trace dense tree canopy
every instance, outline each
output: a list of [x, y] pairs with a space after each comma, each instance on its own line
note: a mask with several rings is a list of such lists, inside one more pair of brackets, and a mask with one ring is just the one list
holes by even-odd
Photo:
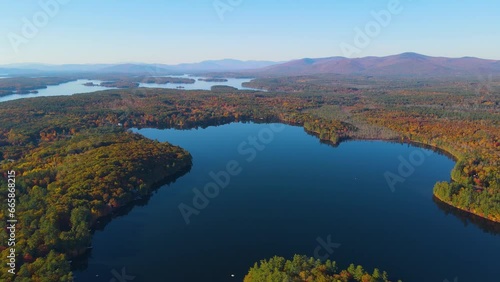
[[[15, 160], [2, 162], [0, 169], [4, 172], [8, 170], [16, 170], [17, 207], [16, 214], [18, 219], [16, 237], [17, 262], [20, 267], [16, 281], [32, 277], [30, 281], [70, 281], [68, 258], [81, 254], [90, 246], [92, 225], [99, 218], [139, 198], [149, 195], [156, 184], [189, 168], [191, 164], [191, 156], [185, 151], [169, 144], [152, 141], [120, 129], [104, 127], [92, 130], [84, 130], [69, 136], [61, 136], [52, 141], [40, 141], [32, 149], [23, 151], [23, 156]], [[2, 281], [13, 278], [8, 276], [6, 266], [2, 264]], [[2, 177], [0, 194], [7, 195], [7, 187]], [[7, 232], [3, 228], [0, 232], [0, 240], [7, 243]], [[3, 219], [7, 218], [5, 202], [0, 213]], [[8, 254], [8, 249], [1, 245], [0, 250], [5, 258]], [[59, 280], [49, 278], [59, 276]], [[39, 280], [34, 277], [45, 277]]]
[[[454, 182], [436, 184], [434, 194], [443, 202], [494, 221], [500, 221], [500, 116], [498, 92], [488, 93], [474, 93], [474, 82], [454, 81], [398, 81], [357, 77], [318, 77], [273, 78], [255, 81], [252, 85], [289, 93], [245, 91], [225, 88], [214, 91], [189, 91], [158, 89], [138, 89], [114, 90], [63, 97], [45, 97], [0, 103], [0, 169], [3, 173], [9, 170], [16, 170], [18, 195], [18, 282], [28, 277], [38, 281], [45, 275], [65, 281], [70, 280], [68, 258], [82, 253], [89, 245], [92, 226], [96, 219], [136, 199], [150, 194], [153, 186], [164, 178], [176, 175], [191, 166], [191, 158], [188, 152], [169, 144], [159, 143], [128, 132], [127, 128], [140, 127], [173, 128], [183, 129], [223, 124], [236, 121], [277, 122], [303, 126], [305, 130], [335, 145], [346, 139], [381, 139], [422, 143], [442, 149], [456, 157], [457, 164], [451, 175]], [[315, 262], [303, 270], [307, 276], [331, 272]], [[0, 193], [4, 199], [7, 194], [5, 179], [1, 178]], [[0, 203], [0, 217], [6, 218], [6, 201]], [[3, 264], [0, 280], [10, 279]], [[0, 241], [5, 242], [7, 233], [4, 228], [0, 232]], [[287, 262], [277, 258], [268, 263], [279, 264]], [[0, 246], [1, 255], [6, 256], [7, 248]], [[349, 277], [355, 275], [348, 270], [343, 274]], [[249, 274], [257, 275], [257, 269]], [[368, 273], [372, 278], [378, 275]]]
[[286, 260], [285, 258], [276, 256], [268, 260], [263, 260], [252, 267], [244, 278], [244, 282], [260, 282], [264, 281], [277, 282], [350, 282], [358, 281], [365, 282], [390, 282], [387, 272], [382, 272], [376, 268], [372, 271], [367, 271], [360, 265], [351, 264], [347, 269], [341, 270], [337, 267], [337, 263], [329, 260], [322, 262], [319, 260], [299, 255], [295, 255], [292, 260]]

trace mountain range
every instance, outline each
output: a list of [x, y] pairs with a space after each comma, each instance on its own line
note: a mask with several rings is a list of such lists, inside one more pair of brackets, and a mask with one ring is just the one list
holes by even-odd
[[282, 75], [301, 75], [331, 73], [332, 74], [351, 74], [401, 76], [436, 76], [467, 75], [487, 73], [490, 74], [500, 74], [500, 61], [481, 59], [472, 57], [452, 58], [427, 56], [415, 53], [403, 53], [403, 54], [381, 57], [369, 57], [357, 58], [333, 57], [312, 59], [307, 58], [274, 65], [258, 70], [259, 74]]
[[159, 64], [132, 63], [116, 64], [75, 64], [55, 65], [31, 63], [18, 64], [0, 65], [0, 74], [8, 74], [12, 75], [21, 74], [28, 74], [44, 72], [52, 73], [71, 72], [88, 72], [111, 73], [124, 73], [131, 74], [136, 73], [167, 74], [178, 74], [200, 72], [214, 72], [239, 71], [262, 68], [277, 64], [277, 62], [263, 61], [245, 61], [230, 59], [223, 59], [221, 60], [212, 60], [195, 63], [187, 63], [175, 65]]
[[53, 74], [73, 72], [113, 73], [161, 75], [227, 72], [259, 76], [277, 76], [323, 74], [346, 74], [397, 76], [446, 76], [494, 74], [500, 74], [500, 61], [468, 57], [456, 58], [434, 57], [409, 52], [396, 55], [380, 57], [347, 58], [343, 57], [307, 58], [285, 62], [259, 61], [245, 61], [229, 59], [205, 61], [198, 63], [190, 63], [174, 65], [133, 63], [121, 64], [79, 64], [57, 65], [33, 64], [15, 64], [0, 66], [0, 74], [18, 75], [23, 74], [49, 73]]

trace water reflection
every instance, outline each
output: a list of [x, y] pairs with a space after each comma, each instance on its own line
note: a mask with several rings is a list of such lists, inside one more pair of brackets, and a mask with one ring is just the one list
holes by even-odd
[[435, 197], [432, 198], [437, 207], [441, 210], [447, 215], [451, 214], [459, 219], [463, 223], [464, 227], [466, 227], [471, 224], [475, 225], [485, 232], [495, 235], [500, 235], [500, 224], [483, 218], [478, 216], [464, 211], [451, 206], [441, 201]]
[[[128, 214], [136, 207], [146, 206], [149, 202], [150, 198], [155, 194], [156, 190], [163, 186], [166, 186], [175, 183], [177, 179], [189, 173], [191, 169], [191, 166], [184, 170], [180, 171], [168, 177], [161, 181], [153, 187], [153, 193], [147, 196], [138, 199], [114, 211], [109, 215], [98, 219], [92, 227], [92, 235], [97, 231], [103, 231], [108, 224], [114, 219], [120, 217], [125, 216]], [[88, 261], [92, 256], [92, 248], [89, 248], [84, 254], [74, 258], [71, 262], [71, 266], [73, 271], [85, 271], [88, 267]]]

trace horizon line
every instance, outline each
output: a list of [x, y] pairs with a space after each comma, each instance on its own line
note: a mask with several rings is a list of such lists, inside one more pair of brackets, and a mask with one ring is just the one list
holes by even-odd
[[33, 62], [20, 62], [14, 63], [0, 64], [0, 66], [25, 65], [39, 65], [54, 66], [77, 65], [87, 66], [94, 65], [124, 65], [128, 64], [135, 65], [154, 65], [177, 66], [185, 64], [197, 64], [206, 62], [217, 61], [226, 61], [230, 60], [242, 62], [262, 62], [283, 63], [301, 60], [306, 59], [322, 59], [335, 58], [352, 59], [375, 58], [381, 58], [401, 55], [406, 54], [413, 54], [433, 58], [460, 59], [469, 58], [492, 61], [500, 61], [500, 59], [495, 59], [472, 56], [449, 57], [440, 55], [441, 56], [435, 56], [427, 55], [420, 53], [410, 51], [396, 54], [382, 56], [378, 55], [370, 55], [358, 57], [333, 56], [321, 57], [306, 57], [284, 60], [272, 61], [274, 60], [256, 59], [241, 59], [233, 58], [211, 59], [207, 59], [193, 62], [171, 63], [147, 62], [123, 62], [107, 63], [103, 62], [85, 63], [63, 63], [57, 64], [53, 63]]

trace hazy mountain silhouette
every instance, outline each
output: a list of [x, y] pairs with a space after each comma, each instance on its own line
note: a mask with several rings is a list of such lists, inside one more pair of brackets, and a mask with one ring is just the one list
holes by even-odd
[[327, 73], [340, 74], [392, 75], [419, 75], [432, 76], [455, 75], [464, 75], [488, 73], [489, 74], [500, 74], [500, 61], [482, 59], [470, 57], [456, 58], [436, 57], [432, 57], [414, 53], [403, 53], [403, 54], [381, 57], [371, 57], [355, 58], [335, 57], [311, 59], [310, 58], [291, 61], [286, 63], [270, 66], [256, 71], [260, 73], [280, 75], [295, 75]]

